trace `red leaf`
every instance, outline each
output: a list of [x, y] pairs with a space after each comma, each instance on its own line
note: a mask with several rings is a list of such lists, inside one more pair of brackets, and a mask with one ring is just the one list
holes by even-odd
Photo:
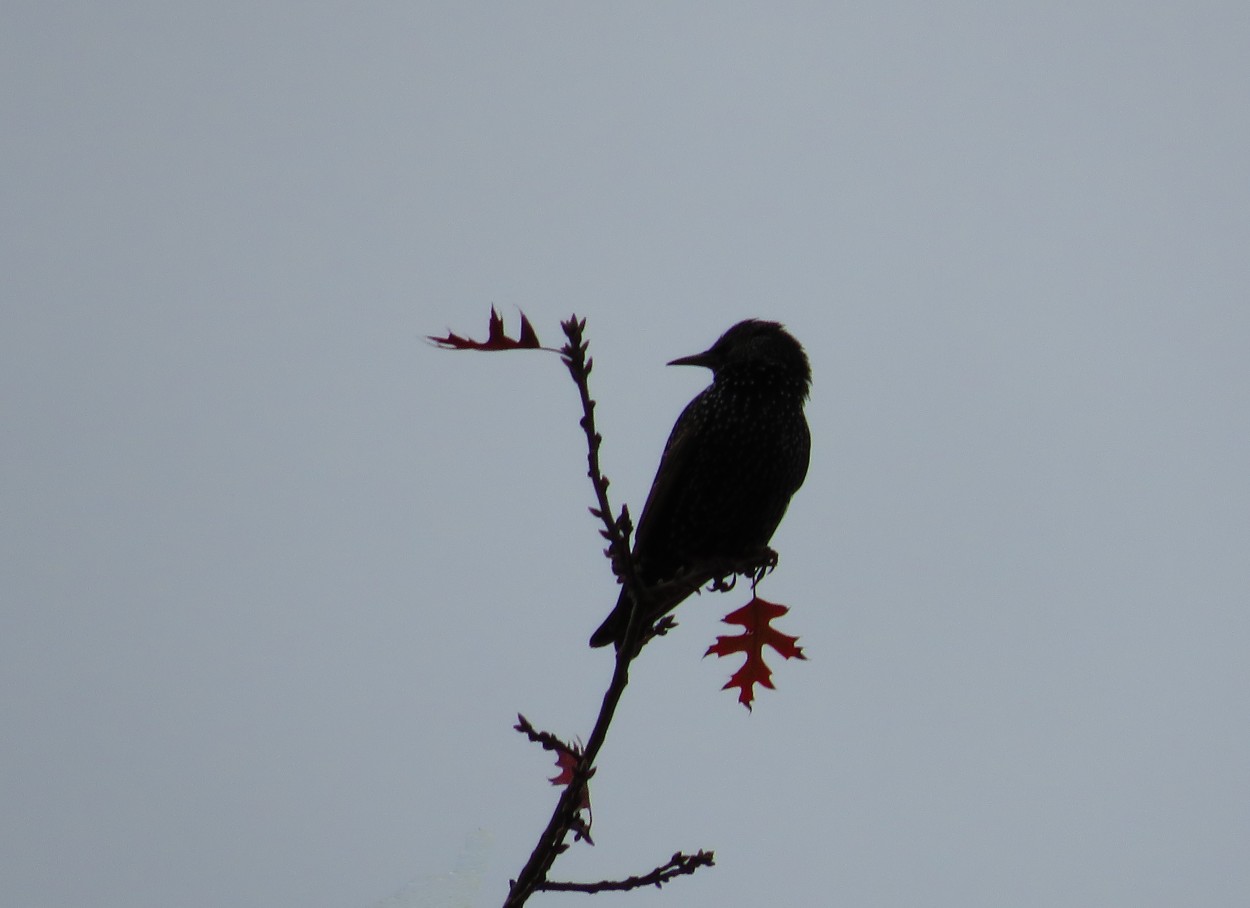
[[553, 785], [566, 786], [573, 781], [573, 775], [580, 758], [575, 751], [561, 749], [557, 751], [557, 758], [556, 763], [559, 771], [557, 775], [549, 780]]
[[488, 331], [487, 341], [475, 341], [449, 332], [446, 337], [427, 336], [430, 341], [445, 349], [494, 351], [520, 349], [541, 349], [541, 345], [531, 324], [522, 312], [518, 339], [509, 338], [506, 334], [502, 318], [492, 305]]
[[[558, 775], [549, 780], [553, 785], [567, 786], [573, 782], [575, 771], [582, 758], [582, 751], [580, 747], [566, 743], [550, 733], [537, 731], [523, 715], [518, 714], [518, 722], [513, 728], [524, 734], [532, 741], [540, 744], [544, 749], [556, 752]], [[588, 788], [583, 785], [579, 803], [579, 809], [586, 809], [590, 807]], [[593, 768], [587, 773], [587, 779], [595, 773]]]
[[746, 661], [731, 677], [722, 689], [736, 687], [740, 690], [739, 701], [750, 710], [754, 697], [754, 685], [758, 684], [773, 690], [770, 670], [763, 658], [763, 646], [770, 646], [784, 658], [807, 659], [797, 644], [798, 637], [784, 634], [771, 626], [770, 621], [789, 612], [787, 607], [754, 597], [750, 602], [725, 617], [723, 622], [743, 626], [745, 632], [736, 636], [718, 636], [716, 643], [709, 647], [704, 656], [714, 654], [721, 657], [735, 653], [746, 654]]
[[[559, 771], [557, 775], [549, 780], [554, 786], [567, 786], [573, 782], [575, 770], [581, 759], [581, 753], [575, 750], [558, 749], [556, 763]], [[588, 787], [583, 785], [577, 809], [588, 809], [590, 805]]]

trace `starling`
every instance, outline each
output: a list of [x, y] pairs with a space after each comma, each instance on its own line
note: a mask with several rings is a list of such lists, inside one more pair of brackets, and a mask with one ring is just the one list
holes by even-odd
[[[782, 518], [793, 494], [802, 485], [809, 465], [810, 435], [803, 411], [810, 387], [810, 366], [802, 346], [779, 323], [751, 319], [732, 326], [706, 352], [673, 360], [669, 365], [703, 366], [712, 370], [713, 382], [687, 405], [673, 427], [636, 529], [633, 554], [641, 582], [649, 588], [681, 576], [683, 584], [658, 600], [650, 613], [638, 616], [648, 626], [710, 580], [725, 573], [724, 564], [761, 555]], [[592, 647], [622, 644], [630, 611], [630, 599], [623, 589], [614, 610], [589, 640]]]

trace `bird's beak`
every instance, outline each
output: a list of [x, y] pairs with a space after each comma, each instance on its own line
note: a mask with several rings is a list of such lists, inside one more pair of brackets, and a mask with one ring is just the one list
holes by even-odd
[[666, 365], [675, 365], [698, 366], [709, 368], [713, 368], [713, 358], [712, 351], [710, 350], [701, 353], [678, 358], [671, 361]]

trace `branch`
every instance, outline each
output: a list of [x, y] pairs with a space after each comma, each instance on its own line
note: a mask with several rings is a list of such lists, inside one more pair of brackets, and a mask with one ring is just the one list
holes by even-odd
[[[630, 551], [629, 538], [632, 528], [626, 507], [616, 519], [607, 494], [609, 481], [602, 473], [599, 462], [599, 450], [602, 438], [596, 430], [593, 416], [595, 404], [589, 393], [588, 377], [594, 362], [586, 357], [587, 343], [582, 339], [585, 321], [572, 316], [561, 324], [568, 341], [560, 352], [579, 391], [583, 412], [580, 424], [586, 435], [588, 447], [588, 474], [596, 495], [597, 506], [590, 511], [605, 524], [601, 534], [608, 542], [606, 554], [634, 604], [623, 642], [617, 653], [611, 681], [604, 695], [596, 722], [569, 782], [558, 800], [551, 817], [521, 872], [511, 886], [503, 908], [521, 908], [533, 892], [546, 886], [547, 875], [556, 857], [568, 847], [565, 840], [570, 831], [579, 828], [578, 812], [585, 799], [585, 789], [621, 697], [628, 683], [630, 663], [640, 650], [644, 630], [649, 630], [650, 623], [639, 620], [639, 612], [651, 613], [656, 601], [641, 582]], [[658, 885], [679, 874], [664, 867], [642, 878]], [[712, 864], [712, 853], [699, 852], [703, 864]], [[650, 879], [654, 874], [666, 873], [665, 877]]]
[[618, 881], [603, 880], [596, 883], [546, 882], [536, 888], [548, 891], [573, 891], [591, 893], [610, 891], [625, 891], [646, 886], [653, 885], [659, 888], [677, 876], [693, 874], [699, 867], [714, 866], [714, 853], [702, 850], [693, 855], [687, 855], [681, 852], [675, 853], [668, 863], [642, 876], [634, 876]]
[[619, 518], [611, 517], [613, 512], [607, 492], [610, 482], [602, 472], [599, 459], [602, 437], [596, 430], [594, 420], [595, 401], [590, 397], [588, 377], [593, 367], [593, 360], [586, 357], [588, 344], [583, 338], [585, 319], [578, 320], [574, 315], [561, 324], [568, 340], [560, 352], [578, 390], [583, 410], [583, 416], [579, 423], [587, 438], [588, 475], [596, 495], [597, 507], [590, 509], [591, 514], [601, 520], [605, 526], [599, 533], [609, 542], [604, 554], [609, 558], [614, 573], [628, 591], [630, 599], [635, 605], [629, 626], [633, 627], [639, 603], [651, 605], [651, 596], [639, 577], [631, 552], [629, 539], [632, 528], [627, 506], [622, 506]]

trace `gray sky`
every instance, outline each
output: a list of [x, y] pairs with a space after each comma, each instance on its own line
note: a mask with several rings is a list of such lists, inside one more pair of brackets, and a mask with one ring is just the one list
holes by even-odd
[[553, 875], [584, 880], [647, 871], [677, 850], [715, 849], [716, 869], [607, 904], [932, 906], [1229, 905], [1250, 903], [1250, 470], [1250, 13], [1244, 3], [677, 4], [8, 3], [0, 15], [2, 406], [0, 534], [0, 903], [21, 908], [371, 907], [497, 905], [554, 803], [549, 756], [509, 730], [517, 711], [566, 736], [587, 735], [611, 662], [584, 642], [616, 597], [592, 519], [573, 389], [555, 356], [444, 354], [421, 342], [426, 333], [481, 331], [493, 302], [510, 322], [524, 309], [548, 344], [570, 311], [588, 317], [606, 467], [617, 502], [640, 507], [671, 422], [708, 376], [662, 363], [700, 349], [746, 315], [785, 321], [814, 362], [812, 471], [774, 541], [783, 559], [761, 592], [793, 608], [781, 627], [800, 636], [811, 661], [781, 665], [749, 716], [721, 686], [735, 664], [699, 659], [738, 594], [683, 605], [680, 631], [646, 651], [602, 756], [593, 790], [597, 848], [574, 848]]

